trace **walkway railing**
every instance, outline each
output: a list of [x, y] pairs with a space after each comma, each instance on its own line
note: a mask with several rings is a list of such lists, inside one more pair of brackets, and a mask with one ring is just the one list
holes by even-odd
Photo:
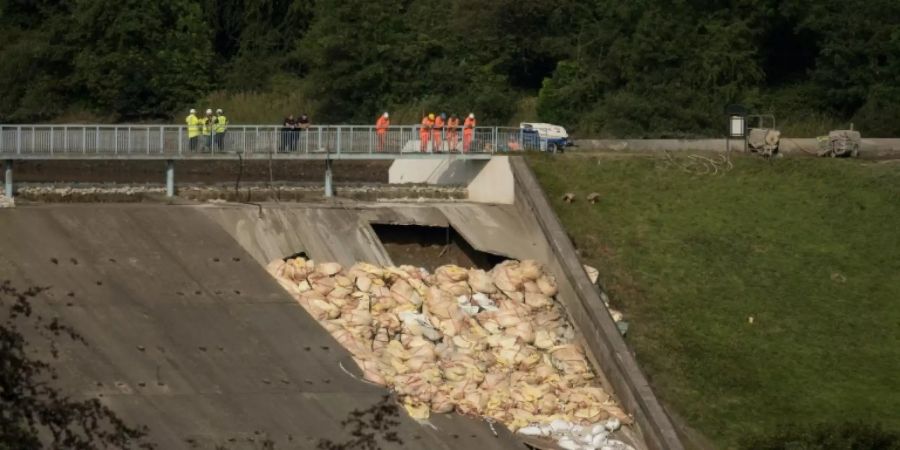
[[474, 155], [489, 155], [494, 153], [539, 148], [538, 138], [517, 128], [493, 127], [478, 127], [467, 133], [462, 129], [434, 130], [424, 134], [419, 126], [393, 126], [381, 133], [371, 126], [312, 126], [307, 129], [287, 129], [275, 126], [229, 126], [224, 133], [207, 132], [193, 137], [185, 126], [149, 125], [33, 125], [0, 125], [0, 156], [47, 157], [109, 156], [114, 157], [199, 157], [240, 153], [246, 156], [263, 155], [279, 155], [302, 158], [306, 155], [341, 155], [376, 156], [463, 153]]

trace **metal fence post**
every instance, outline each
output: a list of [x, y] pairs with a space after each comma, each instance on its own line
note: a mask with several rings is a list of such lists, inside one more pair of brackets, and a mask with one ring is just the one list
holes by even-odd
[[17, 130], [17, 145], [16, 143], [17, 150], [17, 154], [21, 154], [21, 145], [22, 141], [21, 137], [22, 131], [22, 127], [18, 125]]
[[118, 154], [118, 127], [114, 127], [114, 153], [117, 154]]
[[49, 147], [51, 156], [54, 152], [53, 148], [54, 146], [54, 128], [52, 125], [50, 128], [49, 135], [50, 133], [49, 142]]
[[13, 184], [13, 161], [9, 159], [4, 161], [5, 177], [5, 196], [12, 198], [14, 193]]
[[164, 134], [165, 128], [164, 126], [160, 126], [160, 130], [159, 131], [160, 135], [159, 142], [159, 146], [160, 154], [164, 154], [165, 153], [164, 144]]
[[95, 129], [95, 142], [94, 144], [95, 146], [95, 150], [98, 154], [100, 151], [100, 132], [99, 127], [98, 125]]
[[325, 176], [324, 195], [326, 198], [330, 198], [334, 195], [333, 191], [332, 180], [332, 162], [330, 158], [326, 156], [326, 161], [325, 159], [326, 167]]
[[492, 154], [496, 153], [498, 149], [498, 128], [493, 126], [492, 130], [493, 138], [493, 142], [492, 146], [491, 153]]
[[64, 153], [68, 153], [68, 126], [64, 126], [64, 136], [63, 151]]
[[182, 127], [178, 126], [178, 155], [182, 155], [183, 151], [183, 131]]
[[336, 146], [335, 150], [337, 154], [340, 154], [342, 142], [341, 135], [342, 129], [341, 125], [337, 127], [336, 138]]
[[86, 152], [86, 137], [87, 131], [86, 127], [82, 127], [81, 131], [82, 137], [82, 153], [85, 154]]
[[175, 166], [174, 160], [166, 160], [166, 193], [167, 197], [173, 197], [175, 194], [175, 177], [174, 179], [175, 171], [174, 172]]

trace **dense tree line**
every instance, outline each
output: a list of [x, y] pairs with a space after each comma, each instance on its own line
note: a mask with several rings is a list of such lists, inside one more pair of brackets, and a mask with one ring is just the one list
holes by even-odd
[[380, 109], [478, 111], [483, 123], [510, 121], [523, 98], [536, 98], [536, 116], [589, 134], [619, 136], [721, 135], [723, 106], [734, 102], [793, 121], [853, 122], [868, 135], [900, 134], [900, 3], [895, 0], [635, 0], [627, 2], [604, 0], [448, 0], [440, 3], [393, 0], [0, 0], [0, 122], [49, 120], [68, 110], [84, 110], [117, 120], [165, 119], [212, 90], [261, 91], [273, 89], [273, 80], [286, 77], [297, 81], [319, 122], [370, 122]]

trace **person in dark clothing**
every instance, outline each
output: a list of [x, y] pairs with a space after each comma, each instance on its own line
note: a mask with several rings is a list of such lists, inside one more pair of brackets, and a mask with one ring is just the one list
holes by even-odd
[[297, 146], [308, 152], [307, 142], [304, 140], [309, 138], [306, 135], [310, 126], [310, 121], [308, 116], [304, 112], [297, 121], [297, 128], [295, 132]]
[[282, 152], [293, 151], [295, 146], [295, 137], [294, 133], [298, 125], [297, 120], [295, 119], [293, 113], [283, 120], [283, 126], [281, 134], [281, 142], [280, 151]]

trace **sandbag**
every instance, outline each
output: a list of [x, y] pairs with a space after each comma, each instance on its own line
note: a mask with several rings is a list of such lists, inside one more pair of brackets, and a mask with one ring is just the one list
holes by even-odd
[[[536, 261], [506, 261], [487, 271], [443, 265], [432, 274], [413, 266], [381, 267], [360, 262], [343, 271], [340, 265], [296, 258], [288, 261], [274, 261], [266, 268], [337, 341], [351, 353], [366, 380], [392, 388], [412, 418], [425, 419], [432, 412], [457, 412], [493, 418], [514, 430], [521, 428], [546, 436], [554, 435], [546, 427], [556, 419], [567, 425], [571, 442], [601, 441], [602, 434], [587, 434], [582, 430], [608, 419], [630, 424], [631, 419], [597, 382], [581, 348], [574, 343], [574, 329], [566, 322], [553, 298], [558, 290], [555, 279]], [[608, 433], [604, 425], [598, 431]]]

